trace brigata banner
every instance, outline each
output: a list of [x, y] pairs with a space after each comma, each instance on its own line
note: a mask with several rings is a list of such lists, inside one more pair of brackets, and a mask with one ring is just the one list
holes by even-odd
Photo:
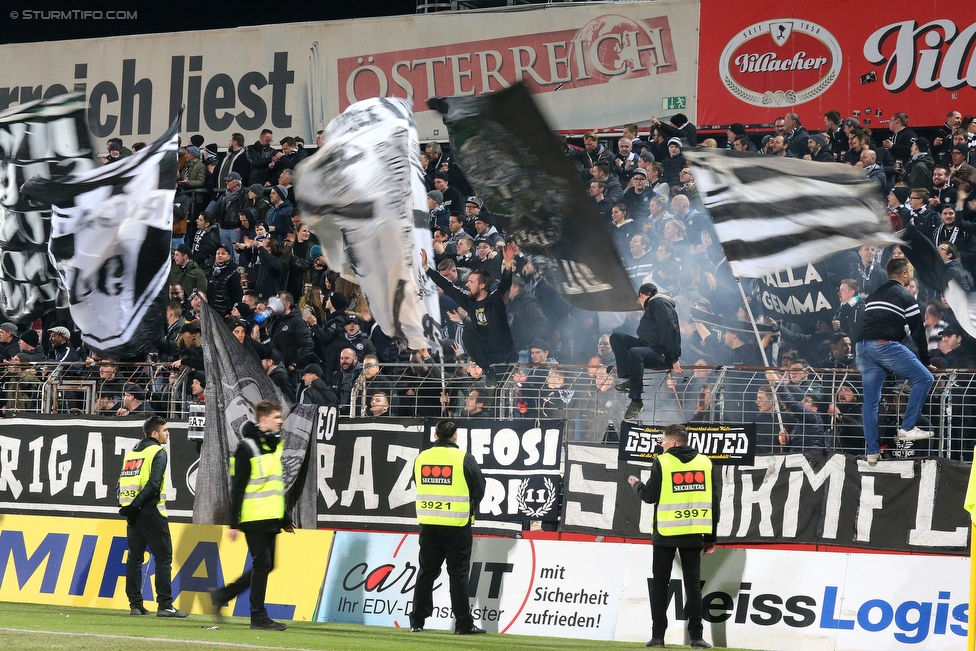
[[[971, 522], [962, 506], [969, 477], [969, 465], [946, 459], [884, 461], [873, 467], [850, 455], [808, 453], [756, 457], [754, 465], [724, 466], [720, 486], [721, 502], [717, 532], [721, 543], [807, 543], [876, 549], [966, 554]], [[618, 451], [604, 446], [572, 443], [567, 446], [561, 531], [648, 538], [652, 532], [654, 506], [640, 501], [626, 481], [632, 473], [647, 482], [651, 471], [645, 464], [618, 462]]]
[[[143, 438], [141, 418], [69, 418], [41, 417], [4, 419], [0, 435], [0, 511], [7, 513], [61, 514], [84, 517], [118, 517], [117, 483], [125, 454]], [[166, 447], [168, 454], [168, 475], [167, 510], [172, 521], [189, 521], [192, 517], [198, 462], [198, 444], [187, 440], [185, 423], [169, 422], [171, 437]]]
[[[128, 547], [125, 521], [121, 518], [110, 520], [12, 515], [6, 515], [0, 519], [0, 601], [128, 610], [129, 602], [125, 592], [125, 563]], [[250, 568], [251, 560], [243, 537], [233, 542], [226, 539], [226, 527], [170, 523], [173, 546], [172, 591], [175, 607], [196, 614], [211, 613], [209, 589], [226, 584]], [[299, 530], [292, 535], [284, 534], [277, 537], [277, 553], [274, 573], [268, 584], [267, 607], [271, 618], [289, 620], [311, 620], [326, 572], [333, 531]], [[155, 598], [154, 585], [155, 564], [147, 553], [142, 596], [150, 609]], [[245, 617], [250, 615], [249, 594], [247, 590], [230, 603], [226, 613]]]
[[[199, 133], [222, 148], [235, 131], [244, 134], [249, 145], [264, 127], [273, 130], [275, 143], [285, 136], [302, 136], [312, 144], [316, 132], [351, 104], [374, 97], [397, 97], [412, 100], [420, 138], [446, 140], [447, 135], [438, 113], [426, 109], [426, 99], [439, 96], [482, 96], [522, 82], [537, 96], [554, 128], [586, 130], [644, 120], [667, 102], [694, 120], [698, 43], [698, 0], [674, 0], [667, 2], [571, 3], [328, 22], [288, 24], [278, 21], [256, 27], [64, 41], [54, 49], [44, 43], [1, 45], [0, 109], [74, 89], [84, 93], [88, 111], [88, 125], [97, 143], [116, 135], [127, 144], [164, 132], [184, 103], [183, 134]], [[14, 29], [5, 11], [0, 16], [0, 30]]]
[[796, 111], [806, 126], [823, 129], [823, 115], [831, 110], [859, 118], [868, 128], [886, 127], [893, 112], [907, 111], [912, 126], [940, 126], [951, 109], [967, 114], [976, 100], [976, 59], [971, 55], [976, 33], [976, 20], [970, 4], [943, 0], [916, 2], [909, 0], [866, 0], [855, 5], [859, 16], [873, 16], [870, 20], [852, 19], [850, 2], [838, 0], [814, 3], [792, 3], [781, 0], [745, 0], [737, 3], [731, 13], [723, 0], [701, 0], [701, 20], [698, 124], [714, 125], [770, 123], [787, 111]]
[[[733, 424], [710, 423], [706, 424], [685, 424], [688, 435], [688, 445], [708, 457], [715, 465], [752, 465], [755, 459], [756, 424]], [[618, 450], [618, 460], [624, 462], [650, 463], [663, 452], [662, 443], [664, 426], [642, 425], [628, 421], [623, 421]]]
[[[473, 622], [491, 633], [568, 637], [579, 639], [612, 640], [617, 626], [616, 617], [626, 565], [620, 557], [625, 545], [556, 541], [512, 540], [476, 536], [472, 547], [469, 592]], [[327, 577], [315, 621], [408, 627], [418, 569], [419, 544], [417, 534], [394, 534], [337, 532]], [[446, 630], [454, 627], [447, 575], [443, 572], [433, 591], [434, 614], [424, 622], [426, 628]]]
[[[421, 450], [432, 445], [437, 420], [416, 419], [354, 419], [340, 422], [336, 431], [326, 431], [318, 443], [319, 524], [327, 526], [391, 530], [416, 530], [414, 463]], [[558, 497], [560, 486], [559, 456], [565, 429], [564, 421], [516, 421], [458, 420], [458, 445], [472, 454], [486, 477], [486, 494], [476, 515], [475, 530], [512, 534], [522, 530], [522, 522], [530, 520], [556, 521], [558, 517]]]

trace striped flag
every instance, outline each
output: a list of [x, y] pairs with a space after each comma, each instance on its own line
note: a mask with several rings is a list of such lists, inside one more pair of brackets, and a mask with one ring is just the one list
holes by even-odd
[[52, 205], [50, 255], [67, 292], [71, 316], [81, 331], [83, 341], [92, 349], [107, 357], [120, 358], [141, 354], [155, 343], [159, 323], [164, 315], [170, 266], [173, 206], [177, 177], [177, 150], [178, 118], [161, 138], [137, 153], [113, 163], [58, 179], [34, 178], [22, 187], [23, 194]]
[[922, 233], [913, 225], [909, 224], [901, 233], [905, 243], [901, 247], [906, 257], [913, 265], [917, 279], [923, 285], [941, 292], [959, 324], [970, 336], [976, 338], [976, 293], [967, 292], [955, 280], [950, 280], [944, 263], [933, 240]]
[[697, 185], [734, 273], [741, 277], [758, 277], [784, 269], [816, 262], [834, 253], [866, 244], [881, 246], [899, 243], [898, 239], [888, 231], [881, 214], [876, 183], [866, 180], [862, 172], [849, 166], [705, 148], [698, 148], [684, 153], [693, 169]]

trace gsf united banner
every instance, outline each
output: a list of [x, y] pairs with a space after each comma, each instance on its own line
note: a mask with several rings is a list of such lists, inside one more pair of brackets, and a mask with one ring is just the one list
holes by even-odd
[[[755, 458], [756, 424], [731, 424], [711, 423], [709, 424], [685, 424], [688, 435], [688, 445], [711, 459], [714, 464], [721, 465], [753, 464]], [[618, 449], [618, 457], [619, 461], [652, 462], [663, 450], [660, 445], [664, 430], [664, 426], [642, 425], [629, 421], [623, 421]]]
[[701, 26], [698, 124], [769, 123], [787, 111], [797, 111], [808, 128], [821, 129], [823, 116], [830, 110], [840, 111], [842, 117], [856, 116], [869, 128], [888, 128], [888, 120], [894, 112], [907, 111], [912, 125], [941, 126], [949, 110], [960, 110], [965, 116], [976, 99], [972, 53], [974, 20], [970, 4], [939, 0], [921, 3], [908, 0], [869, 0], [857, 4], [858, 11], [877, 19], [852, 21], [845, 2], [792, 3], [781, 0], [748, 0], [737, 2], [733, 13], [722, 0], [702, 0], [700, 16]]
[[[117, 485], [124, 455], [143, 438], [142, 419], [53, 418], [6, 419], [0, 434], [0, 509], [8, 513], [38, 513], [69, 514], [82, 517], [118, 517]], [[197, 444], [186, 441], [186, 424], [170, 422], [171, 438], [166, 447], [168, 452], [168, 477], [167, 508], [171, 521], [188, 521], [192, 513], [196, 484], [198, 455]]]
[[[125, 569], [128, 546], [124, 518], [110, 520], [12, 515], [5, 515], [0, 521], [0, 601], [128, 610], [129, 601], [125, 593]], [[233, 580], [252, 565], [245, 540], [227, 541], [224, 527], [170, 523], [173, 546], [172, 591], [175, 607], [196, 614], [212, 613], [209, 590]], [[276, 619], [312, 620], [327, 566], [333, 531], [300, 531], [278, 537], [275, 571], [268, 585], [267, 606], [270, 616]], [[147, 555], [142, 597], [148, 605], [154, 601], [154, 561]], [[227, 612], [239, 617], [251, 614], [247, 591], [231, 602]]]
[[[318, 439], [317, 472], [319, 497], [318, 520], [320, 525], [343, 527], [351, 526], [392, 530], [416, 530], [414, 463], [421, 450], [432, 444], [435, 421], [391, 419], [341, 421], [334, 432], [326, 432]], [[486, 494], [476, 514], [475, 530], [513, 533], [521, 530], [523, 520], [555, 520], [558, 516], [558, 496], [560, 489], [559, 454], [564, 434], [564, 421], [509, 421], [455, 421], [458, 426], [458, 446], [474, 455], [486, 478]]]
[[[719, 487], [721, 499], [718, 527], [719, 542], [759, 543], [764, 542], [824, 544], [877, 549], [966, 553], [971, 525], [968, 514], [961, 508], [969, 477], [969, 465], [945, 459], [885, 461], [872, 468], [854, 457], [840, 454], [803, 454], [760, 456], [752, 466], [725, 466]], [[646, 482], [650, 469], [618, 462], [618, 450], [587, 444], [568, 444], [561, 530], [644, 538], [652, 533], [653, 505], [641, 503], [625, 479], [633, 473]]]

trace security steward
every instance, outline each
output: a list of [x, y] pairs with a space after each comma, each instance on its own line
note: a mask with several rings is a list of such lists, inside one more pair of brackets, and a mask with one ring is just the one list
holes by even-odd
[[423, 632], [426, 619], [433, 613], [432, 590], [445, 559], [449, 578], [452, 608], [455, 616], [455, 635], [485, 634], [485, 630], [475, 625], [470, 610], [468, 587], [472, 541], [471, 525], [474, 521], [477, 507], [484, 495], [486, 482], [473, 456], [457, 447], [457, 426], [451, 421], [439, 421], [435, 429], [437, 440], [432, 447], [420, 453], [416, 460], [414, 473], [417, 490], [416, 513], [420, 525], [419, 544], [419, 571], [413, 599], [414, 610], [410, 616], [411, 632]]
[[155, 582], [157, 606], [156, 617], [186, 618], [189, 614], [174, 607], [171, 587], [172, 543], [165, 504], [167, 488], [167, 452], [162, 446], [167, 443], [169, 436], [167, 420], [154, 414], [143, 422], [144, 439], [137, 443], [125, 456], [118, 484], [119, 512], [127, 521], [128, 555], [126, 565], [126, 592], [130, 605], [130, 615], [146, 615], [150, 613], [144, 606], [142, 590], [142, 568], [147, 545], [155, 560]]
[[250, 628], [257, 630], [282, 631], [287, 629], [287, 624], [270, 619], [265, 604], [268, 577], [274, 566], [276, 537], [281, 530], [294, 534], [294, 528], [285, 506], [285, 489], [282, 464], [284, 444], [279, 434], [283, 422], [281, 404], [270, 400], [262, 400], [255, 406], [254, 417], [256, 421], [243, 424], [241, 431], [242, 438], [231, 460], [231, 527], [227, 535], [232, 542], [243, 532], [252, 561], [252, 568], [231, 584], [211, 591], [211, 597], [217, 616], [225, 603], [250, 588]]
[[653, 462], [648, 484], [643, 484], [635, 475], [627, 478], [635, 492], [644, 502], [656, 504], [653, 539], [653, 584], [651, 600], [652, 636], [645, 646], [653, 648], [663, 648], [666, 629], [668, 624], [667, 613], [668, 592], [675, 552], [680, 555], [686, 598], [686, 612], [691, 647], [712, 648], [703, 638], [701, 585], [700, 580], [701, 550], [708, 554], [714, 552], [716, 539], [715, 527], [718, 520], [718, 497], [714, 490], [714, 479], [711, 460], [688, 445], [687, 433], [683, 425], [671, 425], [665, 428], [661, 446], [664, 451]]

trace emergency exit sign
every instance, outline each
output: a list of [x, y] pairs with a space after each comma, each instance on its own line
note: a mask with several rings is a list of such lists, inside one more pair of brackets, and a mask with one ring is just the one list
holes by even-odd
[[667, 111], [676, 110], [683, 110], [687, 108], [687, 101], [686, 96], [663, 97], [663, 110]]

